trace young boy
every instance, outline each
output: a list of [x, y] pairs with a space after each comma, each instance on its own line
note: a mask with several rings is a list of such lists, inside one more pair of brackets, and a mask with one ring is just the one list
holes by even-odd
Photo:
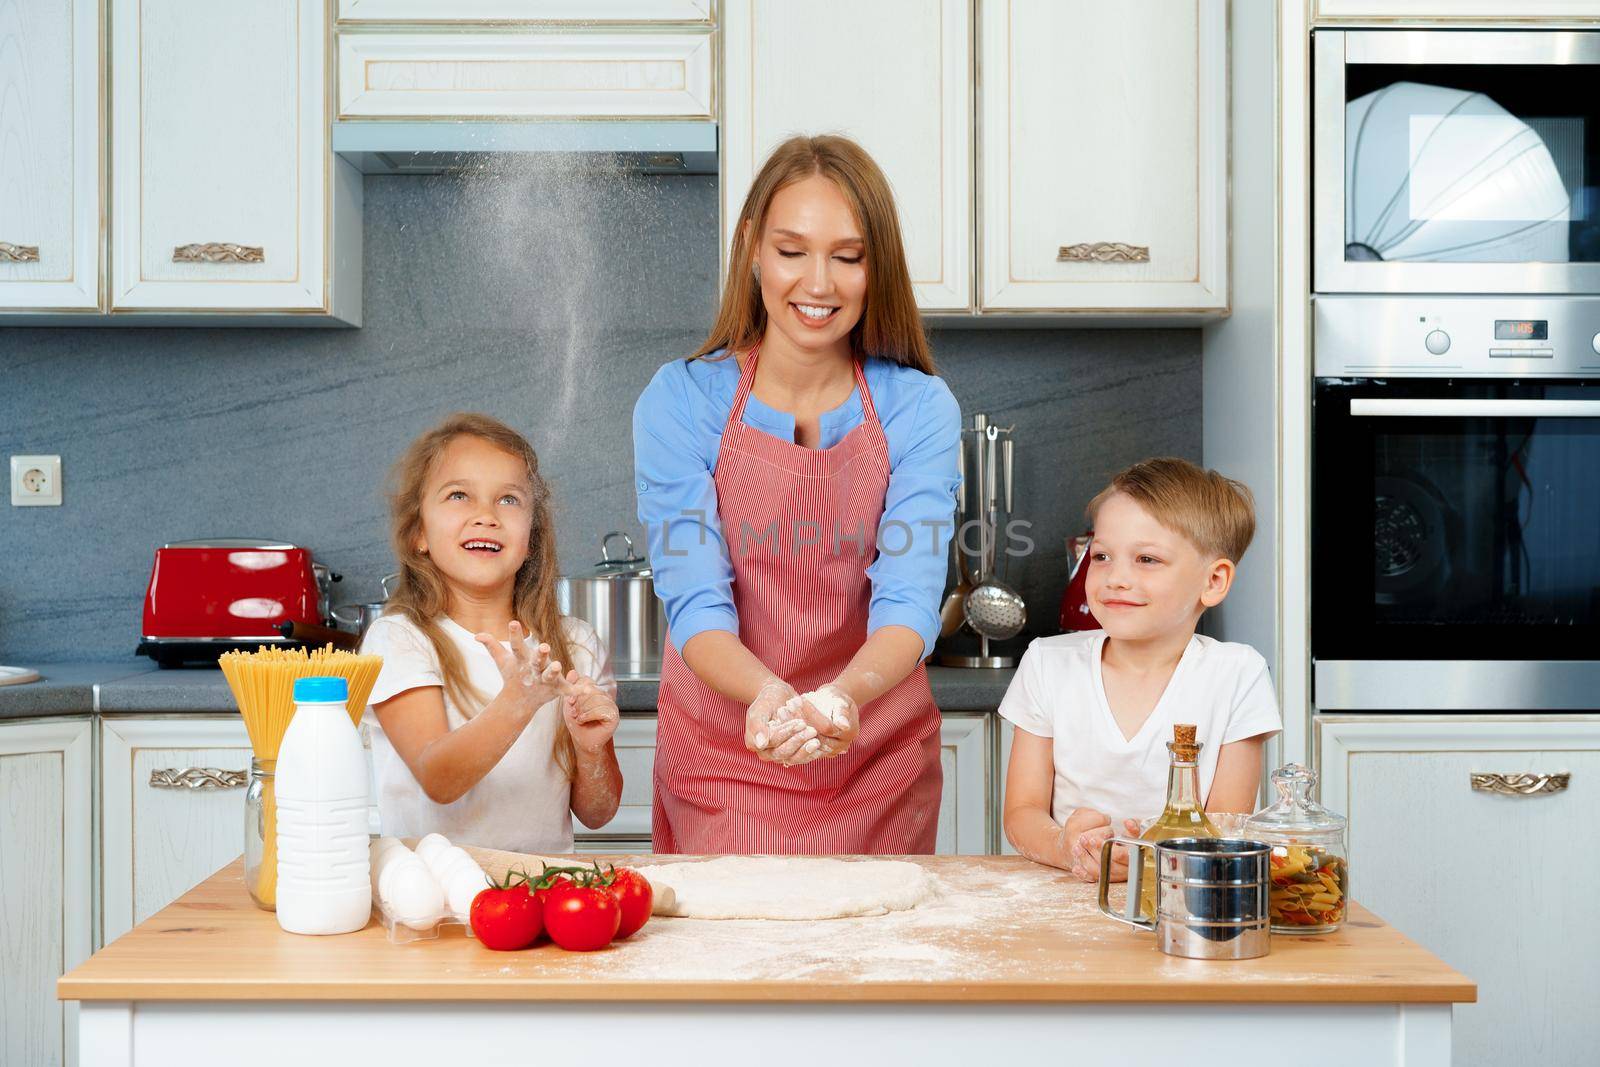
[[[1097, 880], [1101, 843], [1118, 831], [1138, 836], [1137, 818], [1159, 815], [1164, 803], [1174, 723], [1198, 725], [1200, 790], [1208, 811], [1252, 811], [1259, 786], [1262, 743], [1282, 726], [1264, 658], [1248, 646], [1217, 641], [1194, 633], [1203, 611], [1224, 601], [1255, 528], [1250, 492], [1239, 483], [1180, 459], [1156, 457], [1123, 470], [1089, 504], [1087, 513], [1095, 534], [1088, 550], [1087, 594], [1090, 610], [1103, 629], [1037, 639], [1027, 649], [998, 711], [1016, 726], [1005, 790], [1004, 829], [1020, 853], [1086, 880]], [[1114, 876], [1126, 877], [1126, 857], [1119, 847]]]

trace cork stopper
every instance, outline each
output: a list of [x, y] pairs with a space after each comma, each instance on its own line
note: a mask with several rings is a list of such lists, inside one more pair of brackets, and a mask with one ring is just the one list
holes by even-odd
[[1199, 748], [1197, 741], [1197, 726], [1192, 724], [1174, 724], [1174, 740], [1171, 748], [1171, 752], [1174, 759], [1181, 762], [1193, 762], [1197, 759]]

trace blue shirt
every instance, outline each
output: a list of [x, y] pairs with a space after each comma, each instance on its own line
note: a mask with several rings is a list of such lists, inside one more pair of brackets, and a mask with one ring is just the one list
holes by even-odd
[[[739, 633], [732, 593], [733, 569], [721, 527], [713, 473], [741, 371], [736, 359], [676, 360], [661, 367], [636, 403], [633, 420], [638, 517], [646, 531], [656, 593], [664, 602], [671, 639], [679, 651], [694, 634], [715, 629]], [[925, 655], [930, 654], [939, 629], [938, 604], [945, 582], [959, 468], [960, 408], [942, 379], [884, 359], [868, 358], [863, 371], [887, 441], [890, 469], [877, 557], [867, 570], [871, 585], [867, 634], [887, 625], [903, 625], [922, 635]], [[858, 388], [841, 406], [820, 415], [820, 448], [831, 448], [865, 420]], [[752, 392], [744, 409], [743, 424], [793, 443], [796, 419], [763, 403]]]

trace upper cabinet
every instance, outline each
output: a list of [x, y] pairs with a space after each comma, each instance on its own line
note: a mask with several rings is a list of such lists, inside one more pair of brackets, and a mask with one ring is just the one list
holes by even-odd
[[[816, 0], [801, 5], [786, 0], [724, 0], [721, 11], [724, 47], [724, 95], [720, 145], [722, 168], [722, 254], [725, 258], [743, 201], [758, 169], [775, 146], [794, 134], [842, 133], [858, 141], [880, 165], [894, 190], [910, 272], [920, 307], [932, 311], [966, 311], [972, 308], [972, 32], [968, 0]], [[827, 77], [819, 75], [817, 56], [827, 55]]]
[[1227, 311], [1227, 40], [1225, 0], [981, 0], [980, 9], [980, 305], [985, 312], [1218, 313]]
[[[726, 0], [720, 11], [724, 43], [721, 128], [723, 256], [753, 176], [776, 144], [794, 133], [840, 132], [860, 142], [880, 164], [892, 185], [919, 307], [936, 316], [1036, 322], [1181, 316], [1195, 321], [1228, 312], [1227, 47], [1226, 0], [977, 0], [886, 0], [869, 5], [833, 0], [798, 5], [779, 0]], [[828, 55], [828, 77], [814, 75], [820, 54]]]
[[361, 175], [331, 154], [326, 0], [265, 0], [221, 6], [208, 0], [112, 0], [112, 159], [111, 310], [201, 313], [224, 311], [318, 316], [346, 323], [359, 322]]
[[101, 10], [98, 0], [62, 0], [52, 3], [0, 3], [0, 311], [23, 310], [97, 312], [100, 308], [100, 255], [101, 181], [100, 76]]

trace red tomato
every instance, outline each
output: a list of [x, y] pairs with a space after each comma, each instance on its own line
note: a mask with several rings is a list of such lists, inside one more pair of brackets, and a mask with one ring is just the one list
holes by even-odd
[[544, 908], [544, 925], [550, 937], [557, 945], [569, 951], [591, 951], [603, 948], [609, 944], [618, 931], [622, 913], [616, 898], [609, 889], [601, 886], [564, 885], [552, 888], [546, 897]]
[[481, 942], [489, 949], [507, 951], [526, 948], [537, 940], [543, 928], [542, 910], [525, 883], [507, 888], [486, 888], [473, 899], [469, 914], [471, 928]]
[[556, 890], [570, 887], [574, 884], [571, 878], [565, 875], [557, 875], [548, 887], [534, 890], [534, 894], [542, 910], [550, 895]]
[[618, 940], [627, 938], [645, 925], [651, 914], [653, 902], [653, 890], [647, 879], [632, 869], [619, 868], [614, 871], [614, 879], [609, 888], [618, 901], [621, 913], [621, 920], [616, 936]]

